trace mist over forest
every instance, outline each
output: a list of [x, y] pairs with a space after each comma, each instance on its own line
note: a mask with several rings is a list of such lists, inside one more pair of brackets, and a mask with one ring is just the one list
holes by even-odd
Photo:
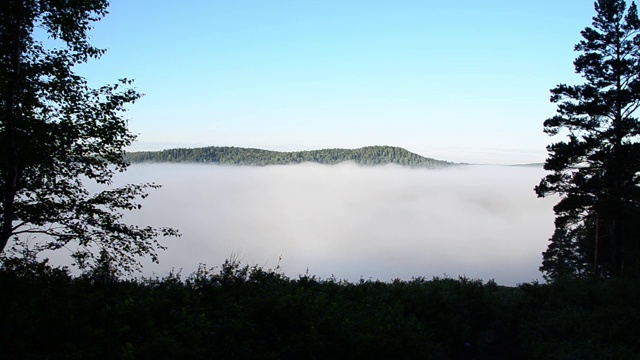
[[183, 235], [180, 239], [164, 239], [167, 250], [160, 253], [160, 265], [145, 263], [144, 275], [164, 275], [173, 268], [189, 275], [201, 262], [213, 267], [235, 254], [247, 263], [273, 268], [279, 265], [286, 275], [295, 277], [308, 271], [312, 275], [356, 281], [361, 278], [388, 281], [396, 278], [407, 279], [417, 276], [464, 276], [486, 280], [495, 279], [499, 284], [512, 285], [542, 278], [538, 270], [543, 251], [553, 231], [553, 206], [555, 198], [537, 199], [532, 189], [545, 172], [539, 167], [479, 166], [456, 166], [444, 169], [414, 169], [391, 165], [368, 167], [347, 163], [331, 165], [306, 164], [260, 167], [181, 164], [135, 164], [116, 178], [115, 184], [154, 182], [164, 185], [144, 200], [142, 210], [126, 214], [125, 221], [141, 225], [177, 227]]

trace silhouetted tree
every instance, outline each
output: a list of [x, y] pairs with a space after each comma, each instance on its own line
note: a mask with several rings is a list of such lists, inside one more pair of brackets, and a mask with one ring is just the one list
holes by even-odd
[[[595, 4], [596, 15], [593, 19], [593, 26], [585, 28], [581, 33], [583, 38], [574, 48], [581, 53], [574, 62], [575, 70], [585, 78], [585, 84], [572, 86], [562, 84], [551, 90], [551, 102], [558, 104], [557, 115], [544, 122], [544, 131], [550, 135], [565, 135], [567, 139], [548, 146], [549, 155], [544, 168], [552, 172], [541, 180], [535, 191], [541, 197], [557, 193], [562, 198], [554, 208], [556, 215], [556, 232], [545, 255], [546, 260], [554, 258], [561, 261], [546, 261], [540, 269], [551, 274], [560, 272], [558, 266], [586, 261], [592, 265], [591, 270], [615, 276], [637, 272], [640, 261], [640, 254], [635, 250], [640, 239], [640, 234], [632, 224], [638, 221], [638, 209], [640, 205], [640, 147], [638, 140], [640, 125], [634, 115], [640, 104], [640, 23], [635, 2], [628, 7], [624, 0], [597, 0]], [[592, 239], [590, 254], [586, 254], [584, 238]], [[559, 259], [564, 256], [560, 249], [571, 250], [570, 258]], [[582, 259], [571, 259], [576, 256]]]
[[[121, 223], [122, 211], [140, 208], [136, 199], [146, 196], [145, 189], [158, 186], [152, 184], [130, 185], [93, 194], [84, 187], [86, 182], [108, 185], [116, 171], [125, 171], [124, 150], [136, 137], [128, 131], [126, 120], [121, 115], [125, 105], [139, 98], [140, 94], [128, 87], [132, 82], [124, 79], [115, 84], [95, 89], [89, 87], [85, 79], [72, 71], [74, 66], [100, 57], [105, 51], [89, 44], [86, 37], [92, 22], [99, 20], [107, 13], [108, 0], [65, 1], [47, 0], [2, 0], [0, 4], [0, 195], [0, 252], [4, 251], [11, 239], [18, 244], [28, 239], [36, 239], [37, 250], [69, 248], [80, 267], [91, 265], [98, 255], [107, 256], [125, 272], [138, 265], [137, 256], [148, 255], [157, 261], [156, 250], [163, 247], [157, 242], [158, 235], [178, 235], [174, 229], [131, 226]], [[41, 39], [45, 34], [48, 38], [46, 47]]]

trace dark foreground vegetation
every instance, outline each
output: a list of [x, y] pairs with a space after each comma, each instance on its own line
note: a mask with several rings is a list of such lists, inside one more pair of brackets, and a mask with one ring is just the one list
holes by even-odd
[[217, 269], [202, 269], [183, 279], [176, 273], [160, 279], [120, 280], [107, 269], [72, 278], [66, 271], [39, 264], [26, 265], [22, 262], [5, 261], [0, 272], [0, 358], [15, 359], [129, 359], [216, 359], [360, 359], [634, 359], [640, 352], [640, 282], [615, 279], [557, 281], [553, 284], [524, 284], [517, 287], [504, 287], [475, 280], [440, 278], [393, 282], [365, 281], [350, 283], [333, 279], [319, 279], [307, 275], [292, 279], [275, 270], [244, 266], [230, 260]]
[[127, 153], [125, 159], [131, 163], [150, 162], [207, 163], [226, 165], [249, 165], [256, 166], [297, 164], [305, 162], [311, 162], [331, 165], [351, 160], [360, 165], [373, 165], [394, 164], [412, 167], [425, 167], [429, 168], [449, 166], [454, 163], [424, 157], [401, 148], [389, 146], [371, 146], [354, 149], [326, 149], [303, 151], [286, 152], [237, 147], [219, 147], [214, 146], [198, 148], [180, 148], [157, 151], [148, 151]]

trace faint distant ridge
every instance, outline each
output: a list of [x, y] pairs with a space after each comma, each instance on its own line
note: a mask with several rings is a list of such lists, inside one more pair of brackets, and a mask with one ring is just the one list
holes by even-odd
[[297, 164], [305, 162], [312, 162], [331, 165], [351, 160], [360, 165], [373, 165], [396, 164], [401, 166], [431, 168], [451, 166], [455, 163], [423, 157], [399, 147], [387, 146], [371, 146], [354, 149], [322, 149], [318, 150], [286, 152], [237, 147], [213, 147], [189, 148], [178, 148], [159, 151], [147, 151], [126, 153], [125, 159], [131, 163], [167, 162], [172, 163], [207, 163], [225, 165], [243, 165], [260, 166]]
[[509, 166], [520, 167], [540, 167], [540, 168], [544, 167], [544, 163], [525, 163], [521, 164], [513, 164]]

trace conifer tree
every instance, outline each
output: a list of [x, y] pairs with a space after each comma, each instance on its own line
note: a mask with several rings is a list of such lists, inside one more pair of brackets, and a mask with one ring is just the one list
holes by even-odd
[[[594, 3], [596, 12], [592, 25], [581, 32], [583, 39], [574, 47], [580, 54], [574, 62], [575, 70], [586, 80], [580, 85], [559, 85], [551, 90], [551, 102], [557, 103], [557, 114], [544, 122], [544, 132], [550, 135], [563, 135], [566, 139], [547, 146], [549, 155], [545, 163], [545, 169], [551, 171], [534, 190], [541, 197], [557, 193], [561, 200], [553, 207], [556, 214], [556, 232], [546, 252], [541, 270], [550, 275], [557, 274], [567, 263], [591, 265], [588, 272], [616, 276], [640, 273], [640, 232], [635, 224], [640, 218], [640, 145], [638, 141], [640, 126], [635, 112], [640, 105], [640, 23], [635, 2], [627, 6], [624, 0], [599, 0]], [[574, 275], [585, 274], [578, 266], [571, 269]]]

